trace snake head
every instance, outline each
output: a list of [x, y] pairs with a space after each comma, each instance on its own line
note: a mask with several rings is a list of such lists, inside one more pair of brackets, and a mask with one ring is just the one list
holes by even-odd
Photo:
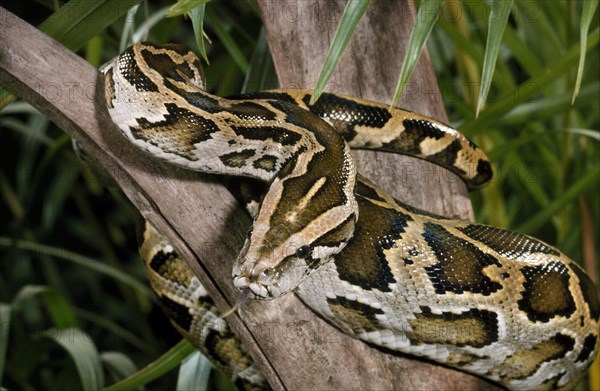
[[294, 290], [303, 280], [338, 253], [344, 248], [353, 235], [358, 213], [357, 203], [350, 191], [354, 189], [354, 180], [346, 183], [347, 193], [342, 193], [333, 180], [311, 174], [304, 176], [284, 179], [276, 178], [263, 200], [251, 232], [233, 268], [234, 285], [241, 290], [249, 288], [255, 297], [267, 299], [279, 297]]
[[287, 107], [281, 106], [280, 110], [285, 113], [292, 130], [296, 127], [307, 130], [299, 133], [300, 138], [298, 150], [281, 169], [271, 183], [254, 220], [253, 228], [233, 268], [234, 285], [242, 291], [249, 288], [257, 298], [276, 298], [294, 290], [303, 280], [343, 249], [352, 238], [359, 211], [355, 195], [356, 169], [349, 147], [335, 130], [317, 117], [295, 106]]
[[247, 240], [233, 268], [234, 286], [243, 291], [249, 288], [255, 298], [264, 299], [271, 299], [276, 298], [292, 291], [306, 278], [345, 247], [347, 241], [351, 236], [354, 229], [354, 216], [335, 234], [340, 234], [339, 241], [319, 244], [318, 241], [307, 241], [298, 234], [290, 234], [288, 229], [281, 230], [278, 234], [285, 238], [284, 243], [274, 246], [262, 244], [258, 246], [254, 244], [252, 237], [257, 230], [257, 226]]

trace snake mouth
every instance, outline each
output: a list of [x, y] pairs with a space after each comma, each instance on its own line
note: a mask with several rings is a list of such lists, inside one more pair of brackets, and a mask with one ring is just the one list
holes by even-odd
[[252, 276], [238, 276], [234, 278], [234, 286], [241, 290], [241, 291], [248, 290], [253, 294], [253, 298], [260, 299], [274, 299], [282, 294], [277, 284], [269, 280], [264, 274], [258, 277]]

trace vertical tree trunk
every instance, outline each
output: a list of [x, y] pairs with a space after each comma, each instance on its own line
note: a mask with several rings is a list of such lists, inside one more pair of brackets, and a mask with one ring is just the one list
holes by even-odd
[[[359, 25], [328, 87], [329, 91], [387, 103], [391, 101], [416, 14], [411, 0], [396, 1], [373, 1]], [[281, 88], [312, 88], [317, 80], [345, 5], [346, 0], [299, 0], [258, 0]], [[374, 151], [355, 151], [360, 172], [384, 187], [400, 200], [428, 211], [452, 217], [472, 219], [472, 210], [465, 185], [457, 176], [445, 169], [425, 161], [406, 156]], [[358, 347], [349, 348], [344, 362], [337, 365], [330, 360], [332, 378], [336, 374], [348, 376], [349, 382], [332, 381], [329, 386], [337, 385], [357, 389], [445, 389], [469, 390], [495, 388], [492, 384], [473, 376], [454, 370], [412, 359], [369, 352], [369, 357]], [[443, 121], [447, 118], [428, 54], [424, 52], [401, 101], [400, 106]], [[328, 350], [328, 344], [316, 346], [315, 350]], [[312, 373], [303, 368], [302, 375], [310, 377]], [[385, 364], [374, 366], [371, 360], [377, 360]], [[327, 331], [333, 336], [338, 331]]]

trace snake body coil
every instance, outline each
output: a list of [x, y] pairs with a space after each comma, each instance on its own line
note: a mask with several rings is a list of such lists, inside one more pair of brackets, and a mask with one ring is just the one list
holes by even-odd
[[[369, 148], [413, 155], [442, 165], [460, 176], [472, 190], [485, 184], [491, 176], [490, 164], [483, 152], [454, 129], [418, 114], [336, 94], [324, 94], [316, 104], [309, 107], [310, 91], [271, 91], [226, 99], [204, 93], [199, 59], [190, 51], [178, 45], [159, 46], [147, 43], [131, 46], [105, 70], [108, 109], [114, 122], [133, 144], [171, 163], [199, 171], [256, 178], [270, 185], [258, 209], [253, 209], [254, 226], [233, 268], [234, 285], [258, 298], [275, 298], [293, 290], [310, 308], [349, 335], [391, 350], [425, 357], [496, 381], [511, 389], [572, 389], [597, 354], [600, 311], [598, 293], [588, 276], [560, 251], [534, 238], [496, 228], [435, 216], [402, 204], [374, 184], [357, 174], [349, 148]], [[198, 280], [156, 230], [147, 225], [141, 251], [153, 286], [178, 329], [217, 361], [242, 387], [265, 387], [264, 380], [224, 322], [206, 311], [214, 308]]]

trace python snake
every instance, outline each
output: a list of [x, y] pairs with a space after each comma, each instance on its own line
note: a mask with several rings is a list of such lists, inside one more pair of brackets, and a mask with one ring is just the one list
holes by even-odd
[[[182, 46], [141, 43], [129, 48], [104, 69], [108, 110], [112, 119], [129, 141], [151, 154], [176, 165], [204, 172], [255, 178], [269, 184], [261, 203], [250, 210], [255, 223], [233, 267], [233, 282], [244, 294], [271, 300], [292, 291], [315, 312], [347, 334], [387, 349], [424, 357], [495, 381], [510, 389], [571, 389], [598, 354], [600, 305], [596, 287], [580, 267], [556, 249], [536, 239], [497, 228], [431, 215], [397, 201], [386, 192], [357, 174], [350, 148], [368, 148], [407, 154], [438, 163], [460, 176], [471, 190], [482, 186], [492, 177], [491, 165], [482, 151], [457, 131], [432, 119], [411, 112], [336, 94], [323, 94], [315, 105], [309, 105], [310, 91], [267, 91], [225, 99], [205, 93], [200, 62], [194, 53]], [[232, 377], [241, 388], [264, 388], [268, 385], [224, 320], [211, 312], [217, 310], [197, 278], [158, 231], [147, 223], [140, 250], [152, 285], [176, 327]]]

